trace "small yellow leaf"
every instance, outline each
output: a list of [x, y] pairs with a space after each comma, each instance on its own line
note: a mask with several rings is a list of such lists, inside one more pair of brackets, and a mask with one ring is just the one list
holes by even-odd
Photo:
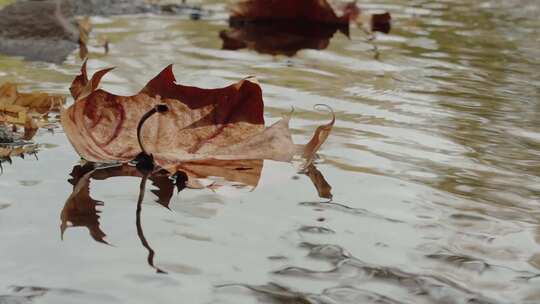
[[12, 113], [17, 113], [22, 111], [35, 112], [42, 114], [52, 111], [59, 111], [65, 100], [65, 96], [57, 95], [53, 95], [41, 92], [25, 93], [18, 93], [16, 84], [7, 83], [0, 86], [0, 111]]
[[6, 83], [1, 86], [0, 87], [0, 106], [14, 104], [17, 97], [17, 90], [16, 85], [15, 85], [11, 83]]

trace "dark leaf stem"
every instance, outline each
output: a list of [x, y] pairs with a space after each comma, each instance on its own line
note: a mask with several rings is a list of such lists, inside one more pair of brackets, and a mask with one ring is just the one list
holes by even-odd
[[155, 166], [153, 156], [145, 150], [142, 140], [142, 130], [143, 126], [147, 119], [154, 115], [156, 113], [166, 113], [169, 109], [167, 105], [163, 104], [159, 104], [143, 115], [137, 126], [137, 138], [139, 146], [142, 152], [137, 155], [135, 159], [136, 165], [138, 169], [142, 172], [148, 172], [153, 170]]

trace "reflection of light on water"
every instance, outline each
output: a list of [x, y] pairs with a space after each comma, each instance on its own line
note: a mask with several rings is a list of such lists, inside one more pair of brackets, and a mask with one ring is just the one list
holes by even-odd
[[[537, 2], [527, 1], [527, 7], [494, 0], [477, 4], [471, 1], [406, 3], [393, 0], [365, 5], [367, 10], [390, 10], [395, 22], [391, 34], [376, 37], [381, 59], [374, 60], [362, 33], [351, 28], [351, 39], [335, 34], [326, 50], [302, 50], [293, 58], [263, 55], [245, 50], [234, 52], [224, 51], [217, 33], [227, 28], [226, 19], [199, 22], [147, 16], [96, 19], [95, 35], [105, 34], [111, 39], [111, 54], [89, 61], [92, 71], [103, 67], [118, 66], [102, 86], [117, 93], [132, 94], [169, 63], [173, 63], [180, 83], [216, 88], [249, 75], [257, 75], [265, 95], [269, 123], [295, 107], [292, 125], [294, 139], [303, 143], [316, 125], [327, 118], [325, 114], [312, 111], [313, 104], [326, 103], [337, 113], [337, 124], [316, 165], [332, 188], [333, 204], [324, 205], [308, 176], [297, 174], [295, 166], [267, 161], [256, 190], [229, 187], [184, 192], [171, 198], [170, 211], [154, 203], [153, 186], [148, 185], [141, 215], [145, 236], [157, 254], [155, 264], [170, 272], [167, 279], [154, 277], [145, 262], [147, 252], [141, 246], [134, 227], [139, 178], [117, 178], [115, 182], [95, 181], [93, 194], [107, 203], [100, 212], [101, 228], [109, 233], [114, 247], [93, 243], [85, 230], [73, 228], [61, 243], [58, 236], [58, 214], [72, 190], [65, 176], [78, 159], [62, 134], [38, 134], [35, 140], [55, 145], [39, 152], [39, 161], [15, 159], [1, 177], [0, 229], [2, 237], [0, 288], [31, 276], [32, 282], [77, 289], [99, 290], [108, 295], [126, 294], [125, 300], [172, 302], [181, 293], [185, 302], [200, 303], [203, 294], [210, 303], [214, 285], [230, 283], [249, 284], [260, 291], [289, 297], [330, 296], [339, 304], [351, 299], [367, 302], [407, 299], [413, 302], [432, 301], [435, 290], [452, 304], [469, 299], [506, 299], [510, 302], [538, 301], [538, 247], [540, 240], [538, 205], [538, 133], [538, 82], [537, 19], [528, 19]], [[11, 80], [27, 84], [27, 88], [64, 94], [80, 65], [74, 53], [64, 66], [37, 64], [0, 56], [0, 81]], [[218, 288], [214, 301], [253, 302], [258, 298], [243, 288]], [[331, 271], [340, 248], [358, 260]], [[368, 267], [375, 274], [387, 269], [387, 276], [362, 276]], [[319, 247], [321, 254], [300, 245], [306, 242]], [[408, 288], [427, 288], [425, 296]], [[152, 285], [151, 291], [139, 291], [144, 284]], [[18, 181], [40, 181], [25, 187]], [[297, 268], [269, 275], [288, 266]], [[442, 289], [428, 283], [439, 282]]]

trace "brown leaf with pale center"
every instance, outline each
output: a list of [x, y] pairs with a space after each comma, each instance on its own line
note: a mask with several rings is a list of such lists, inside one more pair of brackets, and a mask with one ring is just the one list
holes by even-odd
[[96, 90], [100, 79], [108, 70], [99, 71], [88, 81], [84, 65], [83, 72], [73, 82], [71, 90], [76, 102], [62, 113], [62, 123], [66, 133], [75, 148], [83, 158], [94, 162], [113, 161], [129, 161], [141, 152], [137, 140], [137, 126], [143, 115], [159, 104], [166, 104], [170, 109], [167, 113], [153, 116], [144, 124], [142, 132], [142, 141], [149, 153], [153, 154], [157, 164], [167, 167], [180, 161], [219, 159], [271, 159], [285, 161], [290, 160], [294, 154], [294, 148], [288, 128], [288, 119], [284, 119], [268, 128], [264, 128], [262, 92], [258, 84], [247, 79], [221, 89], [203, 89], [175, 84], [172, 66], [168, 67], [152, 80], [147, 85], [139, 94], [132, 96], [118, 96], [102, 90]]
[[[227, 87], [216, 89], [204, 89], [176, 84], [170, 65], [147, 84], [138, 94], [131, 96], [118, 96], [97, 88], [101, 79], [110, 69], [98, 71], [88, 80], [85, 63], [79, 76], [74, 79], [70, 90], [76, 102], [61, 113], [61, 120], [66, 134], [79, 155], [88, 161], [99, 162], [130, 161], [142, 152], [138, 142], [137, 127], [143, 116], [158, 105], [167, 105], [169, 111], [149, 117], [142, 126], [141, 139], [145, 152], [152, 155], [156, 164], [172, 173], [182, 171], [192, 178], [212, 176], [221, 176], [228, 180], [254, 186], [258, 183], [263, 159], [290, 161], [297, 152], [296, 145], [292, 142], [288, 116], [268, 127], [264, 125], [262, 92], [260, 86], [253, 79], [245, 79]], [[310, 141], [304, 154], [311, 158], [329, 134], [331, 127], [324, 126], [316, 131], [315, 138]]]

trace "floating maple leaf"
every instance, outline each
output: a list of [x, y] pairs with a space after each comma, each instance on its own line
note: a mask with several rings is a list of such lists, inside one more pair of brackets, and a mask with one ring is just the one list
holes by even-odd
[[[302, 154], [310, 163], [313, 155], [329, 134], [320, 137], [320, 131], [316, 131], [316, 137], [306, 146], [301, 148], [293, 143], [288, 125], [289, 117], [282, 119], [269, 127], [265, 127], [263, 114], [264, 108], [261, 87], [252, 79], [245, 79], [227, 87], [216, 89], [204, 89], [176, 84], [171, 65], [166, 68], [146, 85], [138, 94], [131, 96], [118, 96], [97, 88], [101, 79], [110, 69], [99, 71], [89, 80], [87, 76], [85, 63], [82, 68], [82, 73], [72, 82], [71, 91], [76, 102], [61, 113], [61, 120], [66, 134], [79, 155], [88, 161], [99, 162], [128, 162], [143, 152], [152, 155], [154, 163], [174, 174], [178, 171], [185, 171], [189, 177], [199, 177], [194, 168], [200, 169], [219, 160], [223, 169], [230, 167], [230, 174], [243, 168], [224, 161], [269, 159], [279, 161], [291, 161], [296, 154]], [[169, 111], [148, 118], [147, 114], [159, 105], [166, 105]], [[334, 120], [324, 129], [329, 133]]]

